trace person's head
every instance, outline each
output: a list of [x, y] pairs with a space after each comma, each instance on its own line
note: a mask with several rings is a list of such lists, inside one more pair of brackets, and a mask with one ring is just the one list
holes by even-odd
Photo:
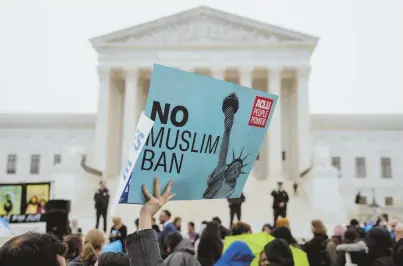
[[286, 218], [281, 217], [277, 219], [275, 227], [277, 228], [278, 227], [285, 227], [289, 228], [290, 226], [289, 220]]
[[122, 223], [122, 219], [119, 217], [113, 217], [112, 220], [113, 224], [116, 225], [121, 225]]
[[221, 232], [220, 225], [216, 222], [208, 222], [206, 225], [206, 226], [203, 231], [202, 236], [217, 237], [221, 239]]
[[264, 248], [264, 250], [265, 256], [260, 255], [260, 265], [269, 265], [272, 263], [276, 263], [283, 266], [294, 266], [294, 262], [292, 252], [289, 246], [285, 240], [278, 238], [276, 238], [267, 244]]
[[268, 234], [270, 234], [273, 228], [270, 224], [264, 224], [262, 227], [262, 232], [264, 232]]
[[100, 181], [99, 186], [100, 184], [100, 189], [105, 189], [106, 187], [106, 182], [104, 181]]
[[177, 232], [171, 232], [173, 233], [169, 233], [166, 239], [167, 251], [170, 253], [172, 253], [178, 245], [183, 239], [181, 233]]
[[170, 220], [171, 216], [171, 212], [170, 212], [167, 210], [163, 210], [160, 212], [159, 219], [160, 223], [163, 224], [166, 222]]
[[396, 223], [395, 230], [395, 240], [398, 241], [401, 239], [403, 239], [403, 223], [398, 223], [397, 225]]
[[99, 230], [98, 229], [94, 229], [90, 231], [89, 231], [86, 236], [85, 238], [82, 257], [84, 261], [92, 260], [97, 258], [100, 254], [105, 243], [105, 237], [103, 233]]
[[368, 253], [369, 259], [373, 261], [380, 257], [385, 256], [390, 256], [391, 254], [391, 249], [393, 242], [390, 234], [386, 228], [380, 227], [374, 227], [368, 232], [366, 241], [368, 249]]
[[66, 266], [66, 262], [63, 256], [65, 252], [65, 247], [62, 242], [58, 240], [55, 236], [48, 234], [42, 234], [33, 232], [29, 232], [15, 237], [6, 242], [0, 249], [0, 266], [18, 266], [35, 265], [48, 266]]
[[200, 239], [199, 245], [197, 251], [199, 257], [209, 256], [213, 253], [221, 254], [223, 249], [223, 243], [220, 236], [221, 232], [220, 225], [216, 222], [211, 221], [207, 223], [201, 234]]
[[175, 226], [178, 231], [181, 231], [181, 227], [182, 219], [179, 217], [175, 217], [173, 221], [174, 226]]
[[352, 227], [356, 227], [356, 228], [360, 226], [360, 225], [357, 219], [351, 219], [350, 222], [350, 226]]
[[249, 224], [241, 222], [237, 222], [232, 226], [230, 230], [230, 234], [233, 236], [246, 234], [250, 234], [252, 233], [251, 226]]
[[391, 231], [394, 233], [395, 231], [396, 225], [400, 222], [398, 218], [392, 218], [390, 222]]
[[342, 225], [336, 225], [333, 229], [332, 240], [337, 244], [341, 244], [344, 237], [345, 229]]
[[32, 196], [30, 202], [31, 204], [35, 204], [39, 203], [39, 200], [37, 196]]
[[139, 219], [138, 217], [135, 221], [136, 230], [140, 229], [139, 228]]
[[358, 233], [356, 229], [357, 228], [349, 228], [345, 231], [344, 235], [344, 239], [345, 243], [353, 243], [357, 242], [357, 241], [359, 237]]
[[322, 221], [320, 220], [312, 220], [311, 223], [311, 230], [313, 234], [326, 234], [326, 229]]
[[98, 259], [98, 266], [130, 266], [129, 258], [127, 254], [126, 253], [106, 252], [100, 255]]
[[277, 188], [279, 191], [283, 190], [283, 182], [277, 182]]
[[211, 219], [213, 220], [211, 221], [218, 223], [220, 226], [222, 223], [219, 217], [215, 217]]
[[47, 202], [45, 199], [41, 199], [39, 203], [39, 204], [41, 207], [45, 207], [45, 206]]
[[73, 260], [81, 254], [83, 247], [83, 243], [82, 236], [79, 234], [74, 234], [66, 237], [63, 241], [67, 249], [65, 255], [66, 260], [69, 261]]
[[71, 218], [71, 226], [76, 227], [78, 226], [78, 219], [77, 218], [73, 218], [72, 220]]
[[271, 233], [271, 234], [273, 237], [285, 240], [288, 244], [289, 245], [295, 244], [295, 242], [291, 232], [289, 228], [285, 227], [276, 227]]
[[189, 222], [188, 225], [188, 232], [195, 232], [195, 226], [194, 222]]

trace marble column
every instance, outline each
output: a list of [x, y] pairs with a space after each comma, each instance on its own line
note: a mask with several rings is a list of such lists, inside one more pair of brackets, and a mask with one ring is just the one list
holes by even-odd
[[[282, 154], [282, 136], [281, 113], [281, 101], [279, 97], [276, 105], [275, 110], [270, 123], [268, 131], [268, 168], [269, 177], [274, 179], [279, 180], [283, 179], [283, 175]], [[277, 96], [281, 97], [281, 86], [282, 82], [281, 71], [280, 69], [270, 69], [269, 74], [268, 91], [272, 94], [279, 95]]]
[[127, 160], [137, 124], [140, 114], [137, 107], [141, 99], [139, 99], [139, 87], [138, 89], [139, 81], [139, 73], [137, 69], [133, 70], [126, 70], [125, 83], [124, 107], [123, 112], [123, 129], [122, 152], [122, 161], [121, 166], [123, 167]]
[[96, 121], [95, 136], [94, 146], [93, 151], [92, 162], [93, 167], [101, 171], [107, 176], [108, 171], [107, 166], [108, 168], [108, 150], [109, 146], [108, 138], [110, 123], [109, 119], [110, 106], [111, 78], [110, 80], [111, 73], [110, 69], [106, 68], [98, 68], [99, 82], [99, 90], [98, 109]]
[[302, 68], [298, 69], [297, 76], [297, 83], [296, 94], [297, 106], [296, 110], [297, 114], [297, 128], [298, 158], [298, 164], [299, 174], [307, 169], [311, 166], [312, 154], [311, 131], [311, 126], [309, 106], [309, 102], [308, 85], [310, 68]]
[[240, 85], [247, 87], [252, 88], [253, 78], [253, 69], [246, 68], [242, 68], [240, 69], [239, 70], [239, 75]]
[[210, 72], [210, 76], [213, 78], [221, 80], [225, 80], [225, 69], [211, 69]]

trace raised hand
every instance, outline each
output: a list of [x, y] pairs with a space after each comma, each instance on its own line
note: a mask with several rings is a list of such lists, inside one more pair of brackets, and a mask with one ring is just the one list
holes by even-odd
[[140, 213], [142, 215], [146, 215], [152, 217], [161, 209], [163, 205], [173, 198], [176, 195], [171, 193], [172, 181], [172, 180], [169, 181], [162, 195], [161, 195], [159, 179], [160, 178], [156, 177], [154, 179], [154, 196], [149, 192], [145, 184], [144, 186], [143, 184], [142, 189], [144, 194], [147, 200], [147, 203], [143, 205], [143, 206]]

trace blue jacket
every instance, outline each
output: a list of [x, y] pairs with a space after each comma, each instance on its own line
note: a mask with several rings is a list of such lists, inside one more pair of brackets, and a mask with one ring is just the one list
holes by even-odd
[[167, 247], [165, 241], [169, 233], [176, 232], [177, 230], [173, 223], [169, 223], [163, 227], [163, 229], [158, 238], [159, 245], [160, 249], [161, 257], [164, 259], [169, 255], [167, 249]]
[[214, 266], [249, 266], [255, 257], [248, 245], [245, 242], [241, 241], [235, 241], [228, 247], [219, 260], [218, 260]]

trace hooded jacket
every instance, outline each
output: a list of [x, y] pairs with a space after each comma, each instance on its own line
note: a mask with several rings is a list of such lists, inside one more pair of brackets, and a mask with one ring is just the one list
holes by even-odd
[[164, 260], [164, 265], [167, 266], [200, 266], [200, 265], [195, 255], [195, 251], [194, 248], [189, 240], [185, 239], [183, 239], [174, 249], [172, 253]]
[[368, 266], [395, 266], [391, 254], [392, 243], [393, 243], [389, 232], [385, 228], [379, 227], [375, 227], [370, 230], [367, 237], [368, 257], [369, 261], [368, 262]]
[[249, 266], [255, 257], [248, 245], [245, 242], [241, 241], [234, 241], [226, 250], [214, 266]]

